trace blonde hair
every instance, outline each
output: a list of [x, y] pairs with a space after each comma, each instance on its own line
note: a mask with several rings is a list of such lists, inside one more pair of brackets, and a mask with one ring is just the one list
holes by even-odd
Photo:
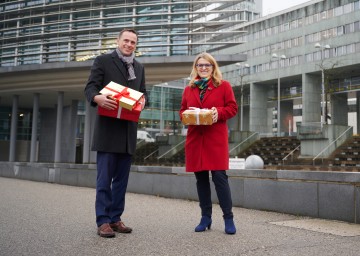
[[213, 65], [213, 70], [211, 78], [214, 85], [216, 87], [220, 85], [222, 80], [222, 74], [220, 70], [217, 62], [213, 56], [210, 54], [205, 52], [198, 55], [197, 55], [193, 63], [192, 70], [190, 76], [190, 80], [189, 84], [192, 88], [193, 87], [195, 86], [194, 82], [197, 78], [198, 80], [198, 74], [197, 70], [196, 65], [199, 59], [202, 58], [206, 60], [211, 64]]

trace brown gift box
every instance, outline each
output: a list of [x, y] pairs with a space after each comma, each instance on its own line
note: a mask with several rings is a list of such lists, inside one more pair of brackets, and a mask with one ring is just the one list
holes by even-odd
[[100, 92], [102, 94], [110, 93], [114, 99], [118, 101], [120, 106], [126, 109], [131, 110], [136, 106], [136, 104], [140, 99], [143, 95], [143, 93], [121, 85], [111, 81], [110, 83], [103, 88]]
[[182, 123], [185, 125], [211, 125], [213, 124], [212, 115], [212, 110], [208, 109], [191, 108], [186, 110], [182, 113]]

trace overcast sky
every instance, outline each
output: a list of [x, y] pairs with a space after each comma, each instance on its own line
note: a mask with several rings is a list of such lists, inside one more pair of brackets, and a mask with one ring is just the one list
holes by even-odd
[[287, 1], [279, 0], [263, 0], [263, 16], [267, 15], [271, 13], [277, 12], [284, 9], [295, 6], [296, 5], [301, 4], [305, 2], [307, 2], [310, 0], [285, 0]]

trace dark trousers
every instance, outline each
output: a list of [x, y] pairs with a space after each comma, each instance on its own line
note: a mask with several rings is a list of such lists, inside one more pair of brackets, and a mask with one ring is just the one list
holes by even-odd
[[[215, 186], [216, 191], [220, 206], [223, 212], [223, 218], [226, 219], [233, 218], [231, 193], [228, 181], [228, 177], [225, 171], [211, 171], [212, 176], [212, 180]], [[206, 216], [211, 217], [212, 213], [212, 208], [211, 193], [209, 177], [209, 171], [202, 171], [200, 172], [195, 172], [197, 189], [202, 216]]]
[[96, 193], [95, 209], [96, 213], [96, 224], [99, 226], [105, 223], [111, 223], [119, 221], [124, 210], [125, 204], [125, 195], [127, 187], [132, 158], [129, 154], [97, 152], [97, 170]]

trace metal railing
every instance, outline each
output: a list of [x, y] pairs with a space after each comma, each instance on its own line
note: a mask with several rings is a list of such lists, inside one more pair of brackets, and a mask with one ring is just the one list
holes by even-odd
[[298, 150], [301, 146], [302, 145], [298, 145], [296, 148], [289, 153], [282, 159], [282, 161], [284, 166], [285, 162], [290, 155], [291, 157], [291, 161], [293, 161], [293, 156], [294, 152]]
[[[349, 132], [352, 128], [350, 125], [345, 131], [341, 134], [333, 141], [328, 145], [317, 155], [312, 159], [313, 163], [314, 166], [315, 164], [315, 160], [320, 156], [327, 150], [328, 150], [330, 146], [331, 146], [343, 136]], [[322, 156], [322, 164], [323, 162], [324, 156], [323, 158]]]
[[144, 160], [145, 160], [160, 150], [158, 149], [157, 149], [151, 153], [145, 157], [144, 156]]
[[229, 154], [234, 150], [241, 146], [242, 145], [256, 135], [260, 135], [257, 133], [253, 133], [253, 134], [246, 138], [246, 139], [242, 141], [237, 145], [230, 150], [229, 149]]
[[158, 160], [162, 158], [171, 152], [173, 152], [173, 150], [175, 150], [180, 146], [187, 140], [185, 138], [184, 140], [177, 144], [173, 147], [171, 148], [163, 154], [161, 156], [157, 157]]

